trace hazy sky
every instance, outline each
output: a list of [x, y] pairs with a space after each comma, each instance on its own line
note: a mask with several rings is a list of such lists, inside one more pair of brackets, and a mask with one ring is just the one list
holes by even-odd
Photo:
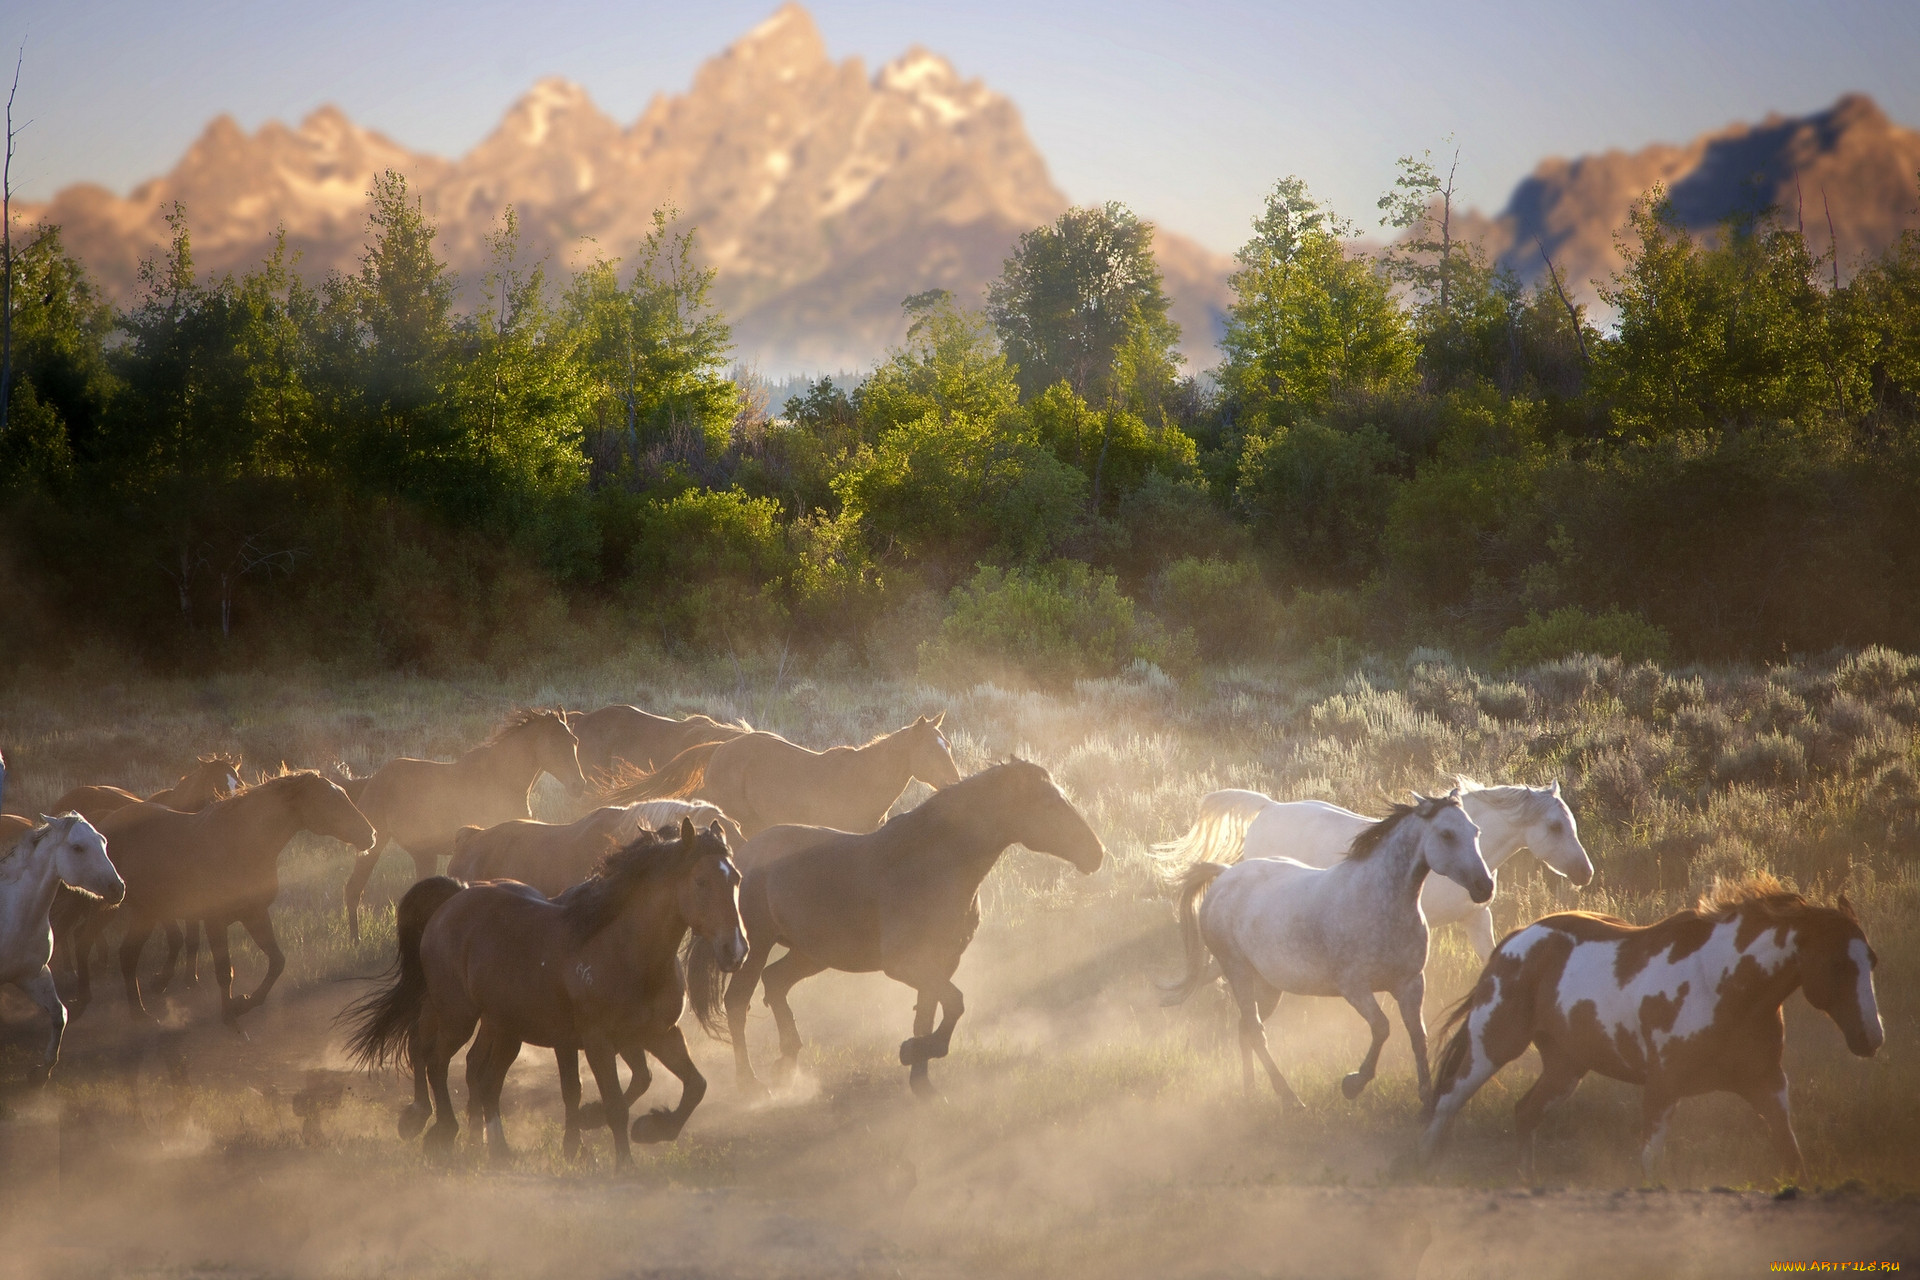
[[[862, 56], [870, 69], [918, 42], [1015, 100], [1062, 189], [1077, 202], [1115, 198], [1222, 251], [1237, 244], [1274, 178], [1295, 172], [1352, 218], [1370, 225], [1396, 156], [1455, 135], [1463, 149], [1462, 182], [1470, 203], [1494, 209], [1540, 157], [1687, 138], [1728, 122], [1818, 109], [1846, 90], [1866, 90], [1903, 124], [1920, 123], [1920, 0], [1581, 1], [1338, 4], [1002, 0], [924, 6], [824, 0], [810, 6], [833, 57]], [[226, 110], [250, 129], [273, 117], [292, 122], [326, 101], [413, 148], [455, 157], [479, 141], [534, 79], [556, 73], [580, 82], [615, 119], [631, 121], [655, 92], [685, 90], [697, 65], [773, 11], [770, 1], [345, 0], [325, 5], [222, 0], [0, 0], [0, 41], [27, 45], [15, 117], [32, 119], [15, 158], [15, 188], [31, 198], [84, 178], [121, 190], [169, 167], [211, 116]]]

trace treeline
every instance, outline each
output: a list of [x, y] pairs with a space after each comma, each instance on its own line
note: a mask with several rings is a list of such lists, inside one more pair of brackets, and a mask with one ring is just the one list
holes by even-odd
[[1920, 235], [1856, 264], [1814, 251], [1799, 228], [1764, 212], [1691, 236], [1658, 192], [1632, 213], [1622, 271], [1602, 290], [1614, 327], [1597, 330], [1554, 272], [1532, 290], [1455, 237], [1448, 190], [1425, 158], [1407, 158], [1381, 209], [1398, 240], [1377, 256], [1351, 249], [1352, 229], [1292, 178], [1277, 185], [1241, 251], [1218, 368], [1184, 372], [1146, 224], [1118, 205], [1073, 210], [1022, 237], [978, 311], [939, 291], [907, 299], [908, 338], [854, 387], [823, 379], [778, 407], [752, 377], [730, 375], [730, 335], [692, 241], [667, 210], [626, 261], [598, 257], [562, 280], [528, 257], [509, 209], [465, 311], [417, 200], [393, 173], [375, 185], [361, 268], [308, 285], [282, 243], [244, 277], [198, 275], [185, 211], [124, 311], [108, 305], [51, 226], [16, 245], [0, 461], [0, 658], [53, 657], [92, 633], [160, 665], [206, 666], [303, 656], [383, 667], [510, 661], [640, 637], [688, 654], [830, 651], [961, 677], [1014, 666], [1046, 679], [1114, 669], [1142, 657], [1169, 667], [1345, 646], [1435, 644], [1516, 663], [1583, 649], [1635, 657], [1759, 657], [1873, 642], [1920, 648]]

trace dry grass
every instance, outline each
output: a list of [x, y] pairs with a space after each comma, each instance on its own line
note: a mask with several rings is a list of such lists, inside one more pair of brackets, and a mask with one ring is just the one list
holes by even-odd
[[[1717, 1260], [1851, 1231], [1864, 1250], [1911, 1209], [1880, 1198], [1920, 1193], [1920, 758], [1920, 661], [1879, 650], [1791, 667], [1671, 671], [1578, 659], [1495, 680], [1432, 653], [1335, 672], [1237, 668], [1182, 685], [1146, 668], [1058, 696], [986, 686], [952, 692], [901, 681], [681, 670], [639, 653], [584, 671], [456, 680], [237, 675], [197, 682], [104, 678], [98, 670], [19, 678], [0, 698], [17, 806], [47, 800], [78, 781], [163, 786], [197, 751], [242, 750], [250, 766], [343, 763], [359, 773], [396, 754], [452, 756], [515, 705], [632, 702], [657, 710], [740, 716], [814, 746], [864, 738], [941, 707], [963, 771], [1014, 753], [1047, 764], [1109, 844], [1110, 864], [1093, 878], [1020, 851], [986, 885], [984, 926], [957, 979], [969, 998], [953, 1056], [934, 1067], [945, 1105], [910, 1105], [893, 1054], [910, 1021], [911, 994], [876, 977], [821, 976], [793, 997], [809, 1047], [803, 1079], [772, 1107], [745, 1106], [718, 1044], [695, 1049], [715, 1088], [677, 1146], [644, 1152], [633, 1184], [607, 1184], [603, 1142], [577, 1167], [562, 1162], [550, 1057], [528, 1050], [508, 1084], [516, 1164], [501, 1173], [464, 1151], [451, 1172], [430, 1176], [390, 1129], [400, 1081], [342, 1077], [326, 1021], [391, 951], [390, 909], [350, 946], [338, 906], [346, 849], [314, 838], [291, 848], [276, 920], [291, 959], [285, 982], [240, 1041], [218, 1028], [205, 993], [182, 995], [163, 1043], [127, 1033], [112, 987], [74, 1031], [54, 1101], [64, 1110], [63, 1201], [115, 1209], [124, 1221], [69, 1256], [38, 1234], [12, 1239], [45, 1275], [127, 1272], [143, 1238], [164, 1240], [158, 1275], [211, 1266], [302, 1276], [521, 1274], [1375, 1274], [1422, 1230], [1435, 1241], [1419, 1274], [1459, 1275], [1455, 1246], [1495, 1228], [1510, 1179], [1510, 1105], [1530, 1076], [1520, 1062], [1468, 1108], [1447, 1162], [1425, 1177], [1407, 1167], [1417, 1104], [1404, 1039], [1395, 1034], [1377, 1084], [1352, 1105], [1334, 1087], [1364, 1049], [1363, 1023], [1334, 1001], [1289, 1001], [1271, 1029], [1278, 1059], [1311, 1108], [1297, 1119], [1242, 1094], [1223, 995], [1160, 1009], [1150, 980], [1176, 968], [1170, 915], [1145, 861], [1145, 846], [1183, 830], [1204, 791], [1235, 785], [1365, 807], [1459, 771], [1487, 780], [1564, 781], [1600, 877], [1583, 895], [1525, 865], [1503, 876], [1495, 914], [1503, 927], [1575, 904], [1645, 920], [1683, 903], [1718, 876], [1767, 866], [1815, 893], [1849, 892], [1878, 950], [1887, 1049], [1861, 1063], [1797, 996], [1788, 1009], [1795, 1113], [1814, 1184], [1865, 1188], [1802, 1220], [1754, 1195], [1640, 1203], [1623, 1245], [1614, 1190], [1637, 1185], [1635, 1091], [1592, 1080], [1543, 1130], [1541, 1165], [1567, 1232], [1590, 1232], [1595, 1252], [1514, 1256], [1528, 1273], [1578, 1275], [1605, 1256], [1626, 1274], [1717, 1274]], [[1671, 1188], [1771, 1187], [1765, 1134], [1740, 1103], [1713, 1097], [1680, 1108], [1664, 1179]], [[1476, 962], [1451, 929], [1435, 937], [1429, 1021], [1470, 983]], [[30, 1144], [35, 1101], [11, 1094], [19, 1119], [0, 1131], [0, 1183], [18, 1175], [5, 1143]], [[0, 1047], [0, 1090], [20, 1079], [37, 1031], [20, 1022]], [[309, 1136], [298, 1095], [333, 1079], [351, 1089]], [[404, 887], [407, 863], [391, 858], [373, 888], [382, 903]], [[162, 1043], [190, 1066], [185, 1088], [167, 1076]], [[756, 1054], [771, 1057], [771, 1027], [755, 1019]], [[564, 811], [557, 788], [538, 797], [549, 817]]]

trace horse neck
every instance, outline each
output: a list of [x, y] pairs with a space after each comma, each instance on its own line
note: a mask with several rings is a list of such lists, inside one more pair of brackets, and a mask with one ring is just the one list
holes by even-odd
[[690, 927], [681, 911], [673, 882], [669, 881], [654, 889], [646, 887], [636, 890], [616, 919], [599, 935], [618, 954], [621, 965], [636, 973], [654, 973], [675, 968], [678, 950]]
[[912, 777], [906, 744], [899, 733], [893, 733], [844, 753], [836, 767], [841, 792], [850, 802], [857, 800], [863, 805], [862, 813], [876, 808], [883, 814], [905, 790]]
[[[0, 866], [0, 939], [23, 939], [34, 934], [43, 940], [48, 917], [59, 882], [56, 864], [56, 852], [60, 843], [47, 839], [31, 852], [15, 849]], [[5, 971], [9, 957], [0, 954], [0, 973]]]
[[207, 823], [228, 835], [227, 850], [240, 853], [257, 852], [266, 859], [274, 859], [290, 839], [304, 827], [303, 820], [297, 815], [284, 790], [268, 783], [201, 811]]
[[[1732, 990], [1753, 1000], [1757, 1007], [1763, 1009], [1779, 1007], [1802, 983], [1800, 921], [1788, 921], [1784, 949], [1786, 956], [1782, 963], [1760, 983], [1752, 986], [1739, 983], [1732, 984]], [[1761, 931], [1763, 936], [1779, 928], [1777, 923]], [[1739, 916], [1735, 921], [1722, 927], [1739, 928]], [[1740, 961], [1736, 961], [1732, 969], [1738, 969]]]
[[1421, 852], [1422, 837], [1425, 824], [1416, 819], [1403, 820], [1403, 825], [1383, 844], [1359, 862], [1347, 864], [1359, 868], [1357, 875], [1371, 880], [1395, 900], [1403, 900], [1410, 905], [1416, 901], [1430, 872], [1430, 867]]
[[528, 797], [541, 771], [530, 735], [519, 733], [510, 733], [497, 741], [476, 748], [459, 761], [475, 775], [503, 791], [519, 791]]
[[[936, 807], [923, 805], [913, 813], [948, 838], [943, 841], [926, 838], [918, 830], [904, 833], [914, 854], [939, 858], [944, 869], [957, 885], [964, 885], [970, 893], [976, 891], [1004, 853], [1018, 838], [1014, 831], [1015, 821], [1005, 806], [991, 802], [969, 807], [955, 805], [949, 799]], [[943, 799], [952, 797], [951, 791], [943, 793]]]
[[1494, 871], [1525, 845], [1527, 824], [1505, 806], [1494, 802], [1485, 792], [1473, 792], [1464, 797], [1464, 805], [1476, 826], [1480, 828], [1480, 843], [1482, 855], [1489, 871]]

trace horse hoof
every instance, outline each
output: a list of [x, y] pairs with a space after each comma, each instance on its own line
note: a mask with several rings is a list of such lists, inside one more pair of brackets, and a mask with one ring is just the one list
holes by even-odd
[[563, 1158], [569, 1162], [576, 1161], [580, 1158], [582, 1144], [580, 1135], [577, 1130], [568, 1130], [563, 1139]]
[[422, 1132], [430, 1115], [430, 1110], [410, 1105], [401, 1110], [397, 1123], [398, 1136], [403, 1140], [412, 1140]]
[[928, 1060], [927, 1046], [921, 1037], [912, 1037], [902, 1042], [899, 1053], [900, 1065], [911, 1067]]
[[920, 1101], [930, 1103], [944, 1100], [942, 1096], [925, 1076], [915, 1075], [910, 1077], [909, 1083], [911, 1090]]
[[424, 1150], [431, 1157], [438, 1159], [450, 1158], [453, 1150], [458, 1127], [454, 1125], [445, 1125], [437, 1124], [427, 1132], [424, 1141]]
[[631, 1125], [630, 1136], [632, 1142], [640, 1144], [650, 1144], [677, 1140], [678, 1131], [672, 1124], [673, 1114], [664, 1108], [656, 1108], [643, 1115], [635, 1118]]
[[1356, 1071], [1344, 1077], [1341, 1084], [1341, 1091], [1346, 1099], [1355, 1100], [1367, 1085], [1368, 1079]]
[[580, 1105], [576, 1113], [576, 1121], [581, 1130], [593, 1130], [607, 1126], [606, 1112], [603, 1103], [598, 1100]]
[[738, 1080], [739, 1087], [743, 1093], [751, 1099], [762, 1101], [771, 1099], [771, 1090], [755, 1076], [749, 1075]]

